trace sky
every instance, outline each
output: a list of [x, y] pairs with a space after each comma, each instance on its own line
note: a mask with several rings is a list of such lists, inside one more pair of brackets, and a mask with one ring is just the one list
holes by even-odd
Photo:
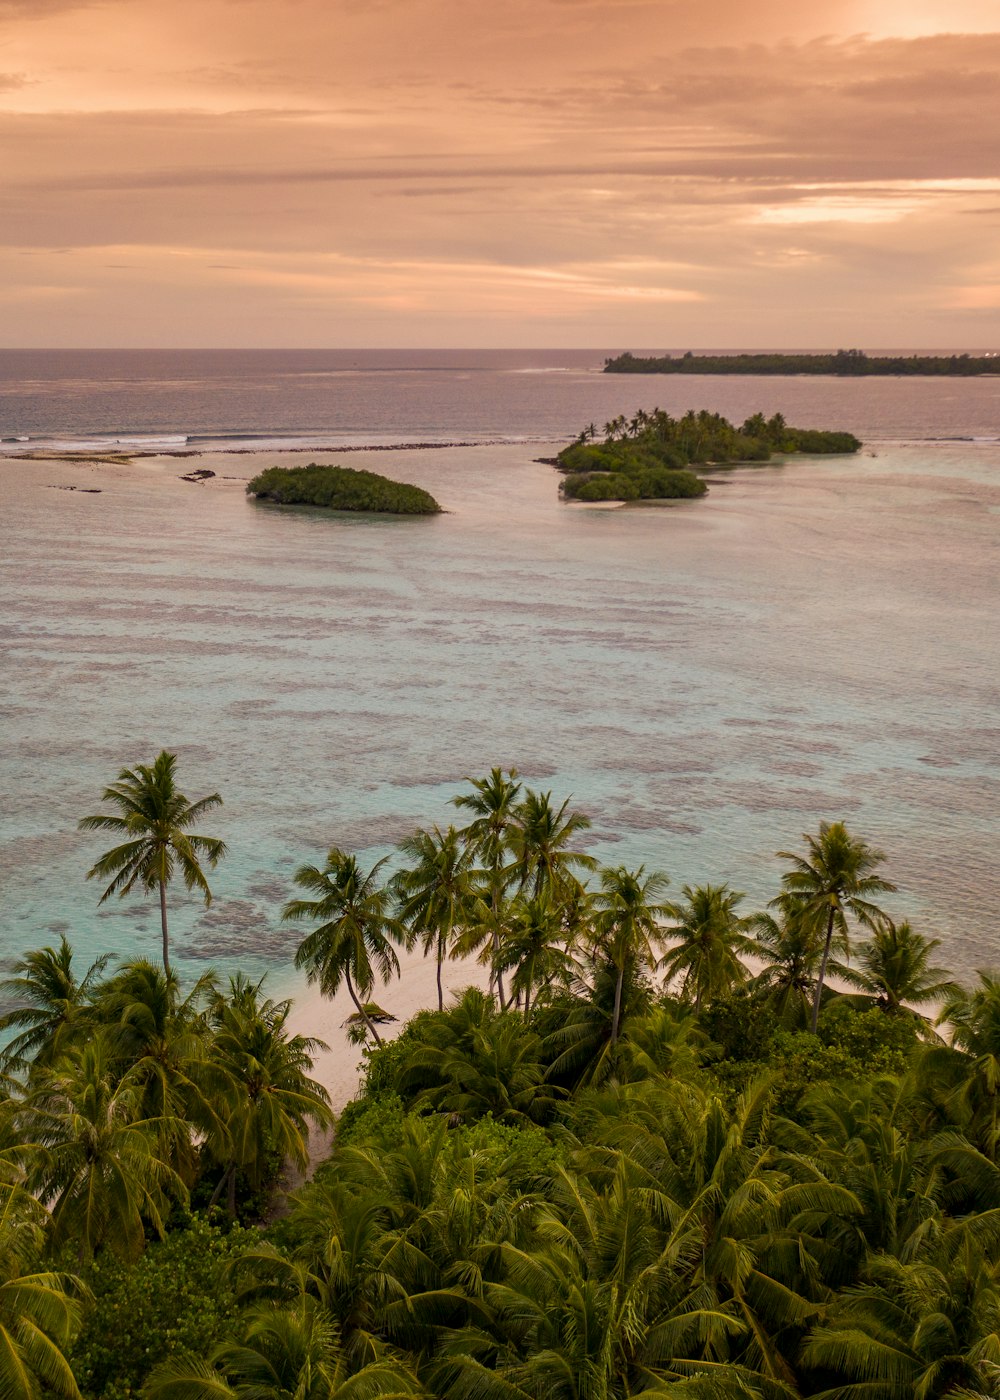
[[0, 343], [4, 346], [805, 348], [809, 347], [1000, 349], [1000, 0], [362, 0], [0, 0]]

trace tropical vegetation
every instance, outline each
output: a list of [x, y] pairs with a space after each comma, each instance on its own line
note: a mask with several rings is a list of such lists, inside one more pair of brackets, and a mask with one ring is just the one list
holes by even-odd
[[[293, 875], [285, 917], [303, 930], [297, 962], [325, 996], [347, 992], [351, 1035], [362, 1042], [363, 1082], [317, 1162], [316, 1136], [334, 1123], [327, 1094], [311, 1075], [321, 1043], [292, 1029], [291, 1005], [242, 975], [181, 986], [175, 971], [145, 958], [78, 966], [68, 939], [18, 959], [0, 990], [6, 1046], [0, 1054], [0, 1394], [19, 1400], [380, 1400], [630, 1400], [634, 1397], [767, 1400], [996, 1400], [1000, 1389], [1000, 977], [985, 970], [965, 988], [937, 960], [940, 945], [901, 917], [885, 854], [841, 822], [825, 821], [782, 854], [774, 899], [756, 913], [729, 883], [676, 886], [662, 870], [599, 865], [587, 850], [588, 816], [498, 767], [453, 799], [467, 826], [428, 826], [373, 866], [337, 846]], [[436, 962], [440, 1001], [387, 1039], [392, 985], [417, 947]], [[445, 1001], [442, 971], [459, 957], [479, 982]]]
[[811, 375], [862, 376], [953, 376], [1000, 375], [1000, 360], [995, 356], [971, 356], [967, 353], [947, 355], [871, 356], [858, 349], [840, 350], [835, 352], [815, 354], [779, 353], [696, 354], [690, 351], [678, 356], [636, 356], [628, 352], [605, 360], [604, 372], [615, 374]]
[[758, 412], [737, 427], [717, 413], [690, 411], [678, 419], [657, 408], [651, 412], [640, 410], [630, 418], [621, 415], [604, 424], [601, 432], [593, 422], [582, 430], [574, 442], [561, 450], [551, 462], [565, 475], [560, 488], [564, 498], [577, 501], [681, 499], [702, 497], [709, 487], [693, 467], [769, 461], [773, 455], [855, 453], [862, 445], [851, 433], [792, 428], [779, 413], [768, 419]]
[[256, 476], [247, 484], [246, 492], [258, 499], [284, 505], [308, 505], [339, 511], [386, 513], [406, 515], [427, 515], [441, 513], [441, 507], [427, 491], [410, 484], [398, 482], [371, 472], [346, 467], [311, 463], [305, 466], [291, 468], [271, 467]]

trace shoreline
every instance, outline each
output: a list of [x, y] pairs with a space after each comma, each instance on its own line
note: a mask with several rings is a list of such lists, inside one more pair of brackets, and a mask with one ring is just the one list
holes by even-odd
[[116, 451], [110, 443], [108, 450], [74, 449], [52, 450], [28, 448], [22, 451], [0, 450], [0, 460], [75, 463], [95, 465], [129, 465], [133, 462], [148, 459], [184, 459], [220, 456], [255, 456], [267, 454], [337, 454], [379, 452], [439, 451], [454, 448], [470, 448], [526, 445], [550, 440], [546, 438], [491, 438], [483, 439], [354, 444], [337, 446], [318, 444], [307, 446], [265, 445], [246, 447], [228, 447], [212, 445], [203, 447], [124, 450]]
[[[364, 1064], [363, 1047], [349, 1043], [343, 1023], [356, 1009], [344, 987], [332, 998], [325, 997], [316, 986], [310, 986], [303, 980], [296, 991], [282, 988], [275, 995], [291, 997], [293, 1004], [288, 1026], [296, 1034], [315, 1037], [325, 1042], [329, 1049], [315, 1051], [311, 1075], [330, 1093], [332, 1109], [339, 1115], [356, 1094], [361, 1082]], [[437, 1009], [436, 961], [416, 951], [400, 955], [401, 975], [397, 980], [373, 989], [372, 999], [397, 1018], [384, 1029], [383, 1040], [393, 1040], [414, 1016], [423, 1011]], [[451, 1006], [454, 996], [473, 984], [486, 990], [489, 982], [488, 969], [474, 958], [445, 961], [442, 971], [445, 1007]]]

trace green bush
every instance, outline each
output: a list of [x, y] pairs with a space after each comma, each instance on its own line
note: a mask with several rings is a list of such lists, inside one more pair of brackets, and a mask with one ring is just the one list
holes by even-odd
[[281, 504], [306, 504], [335, 510], [420, 515], [441, 513], [441, 507], [429, 493], [413, 485], [393, 481], [374, 473], [344, 467], [310, 464], [302, 467], [286, 468], [275, 467], [265, 470], [248, 483], [246, 493]]
[[567, 478], [561, 485], [563, 495], [568, 499], [590, 502], [635, 500], [639, 498], [639, 487], [636, 481], [625, 475], [616, 473], [601, 473], [591, 476], [576, 474]]
[[640, 499], [691, 499], [700, 497], [706, 494], [708, 488], [706, 482], [692, 472], [661, 467], [640, 473], [634, 480], [638, 490]]
[[151, 1369], [178, 1352], [206, 1353], [224, 1334], [238, 1311], [228, 1273], [232, 1261], [260, 1242], [258, 1232], [237, 1227], [225, 1232], [194, 1216], [188, 1228], [169, 1235], [163, 1242], [152, 1242], [137, 1263], [124, 1264], [107, 1255], [99, 1256], [81, 1275], [94, 1294], [94, 1304], [69, 1358], [83, 1396], [101, 1400], [128, 1400], [138, 1396]]

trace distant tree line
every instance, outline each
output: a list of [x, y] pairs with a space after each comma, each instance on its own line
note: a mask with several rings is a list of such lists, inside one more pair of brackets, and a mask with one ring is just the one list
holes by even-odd
[[858, 349], [842, 350], [833, 353], [815, 354], [765, 353], [761, 354], [741, 353], [710, 355], [687, 352], [680, 356], [638, 357], [629, 352], [605, 360], [604, 373], [620, 374], [776, 375], [895, 376], [968, 376], [1000, 374], [1000, 357], [959, 354], [935, 356], [870, 356]]

